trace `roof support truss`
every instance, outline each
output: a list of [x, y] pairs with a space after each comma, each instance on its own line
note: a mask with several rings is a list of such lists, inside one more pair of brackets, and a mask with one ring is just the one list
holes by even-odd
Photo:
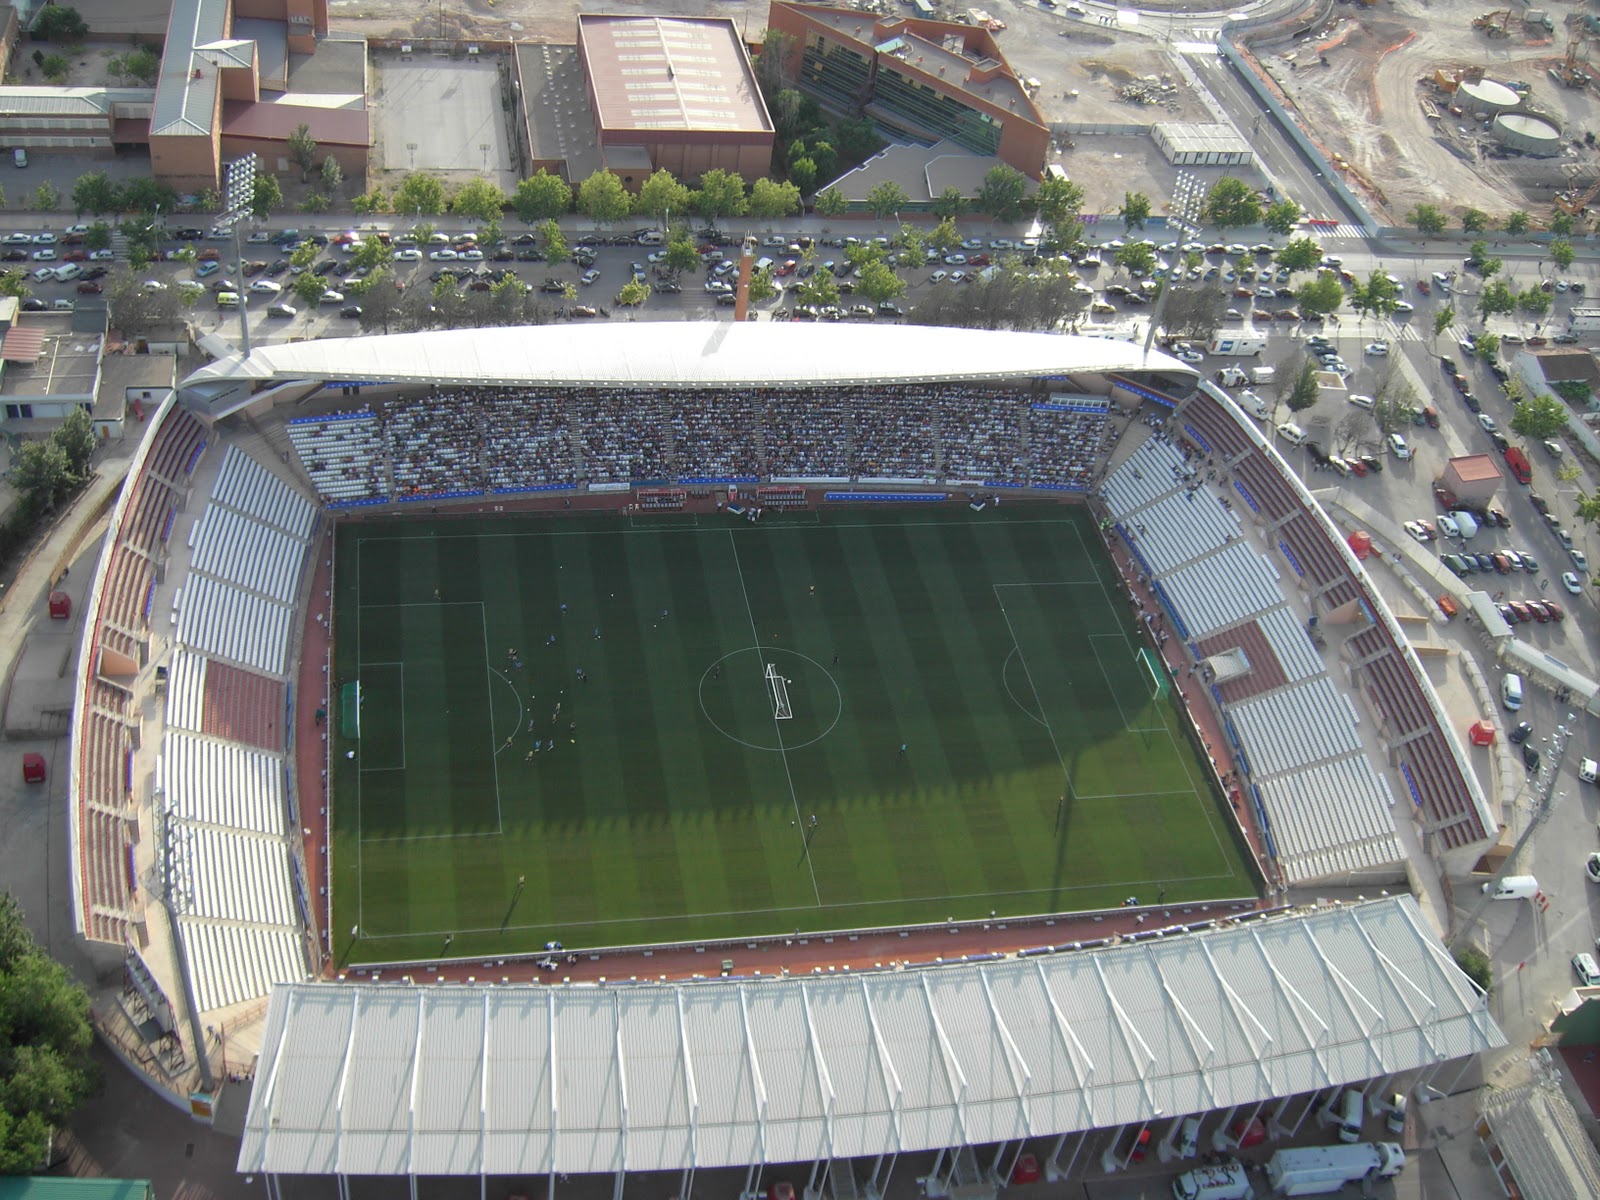
[[824, 1123], [826, 1132], [827, 1157], [832, 1157], [834, 1142], [835, 1092], [816, 1029], [810, 1003], [809, 987], [802, 983], [800, 994], [808, 1040], [808, 1045], [820, 1091], [825, 1103]]
[[[1330, 1027], [1296, 989], [1285, 979], [1261, 941], [1259, 931], [1251, 929], [1251, 938], [1260, 953], [1262, 964], [1274, 981], [1314, 1057], [1323, 1076], [1322, 1087], [1335, 1082], [1324, 1052], [1324, 1045], [1331, 1035]], [[1319, 1031], [1314, 1035], [1304, 1022], [1307, 1015], [1316, 1022]]]
[[895, 1137], [894, 1152], [898, 1152], [903, 1143], [902, 1117], [903, 1111], [903, 1087], [882, 1034], [873, 1000], [865, 978], [861, 976], [858, 980], [868, 1020], [868, 1024], [885, 1088], [891, 1100], [891, 1116]]
[[1031, 1136], [1033, 1128], [1030, 1100], [1032, 1088], [1031, 1075], [1010, 1031], [996, 1005], [988, 975], [980, 972], [980, 979], [994, 1028], [1004, 1047], [1006, 1066], [1018, 1098], [1020, 1113], [1025, 1136]]
[[1254, 1053], [1256, 1070], [1265, 1092], [1269, 1094], [1276, 1090], [1273, 1078], [1265, 1063], [1268, 1051], [1275, 1043], [1273, 1036], [1227, 981], [1203, 938], [1198, 944], [1214, 973], [1216, 982], [1230, 1002], [1223, 1006], [1231, 1015]]
[[963, 1144], [970, 1144], [966, 1115], [967, 1083], [947, 1037], [931, 995], [928, 973], [922, 972], [919, 977], [927, 1012], [935, 1034], [947, 1083], [955, 1100]]
[[739, 984], [738, 995], [748, 1068], [750, 1073], [752, 1089], [757, 1108], [757, 1136], [760, 1148], [760, 1161], [764, 1163], [767, 1159], [767, 1146], [766, 1131], [768, 1116], [768, 1097], [751, 1028], [748, 1005], [747, 985]]
[[1083, 1128], [1092, 1128], [1098, 1124], [1094, 1110], [1093, 1087], [1096, 1071], [1095, 1065], [1063, 1014], [1049, 985], [1049, 978], [1044, 969], [1043, 961], [1035, 959], [1034, 966], [1040, 989], [1046, 999], [1053, 1023], [1078, 1083], [1077, 1093], [1083, 1117]]

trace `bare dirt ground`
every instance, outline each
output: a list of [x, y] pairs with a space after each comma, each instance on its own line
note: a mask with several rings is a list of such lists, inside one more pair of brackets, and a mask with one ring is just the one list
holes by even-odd
[[[1593, 175], [1597, 161], [1593, 150], [1571, 151], [1569, 142], [1596, 124], [1593, 94], [1562, 89], [1545, 72], [1565, 52], [1566, 30], [1558, 23], [1556, 35], [1529, 36], [1514, 17], [1510, 37], [1490, 39], [1470, 26], [1473, 17], [1494, 7], [1430, 4], [1425, 0], [1400, 0], [1366, 10], [1340, 6], [1333, 20], [1308, 39], [1257, 42], [1253, 46], [1257, 56], [1296, 104], [1323, 147], [1347, 161], [1351, 177], [1381, 217], [1400, 224], [1415, 203], [1433, 203], [1454, 214], [1469, 205], [1496, 214], [1526, 207], [1537, 214], [1547, 213], [1552, 184], [1570, 174]], [[1470, 119], [1430, 120], [1423, 100], [1445, 111], [1449, 101], [1429, 83], [1438, 68], [1450, 72], [1480, 66], [1489, 78], [1532, 82], [1532, 107], [1558, 117], [1567, 133], [1569, 152], [1556, 160], [1486, 157], [1473, 150], [1481, 135]]]

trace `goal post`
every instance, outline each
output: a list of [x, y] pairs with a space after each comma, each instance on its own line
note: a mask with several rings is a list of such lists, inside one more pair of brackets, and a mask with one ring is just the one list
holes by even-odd
[[767, 663], [765, 673], [773, 706], [774, 720], [792, 720], [793, 714], [787, 692], [787, 681], [772, 663]]
[[341, 690], [341, 727], [344, 736], [359, 740], [361, 736], [360, 726], [361, 686], [359, 681], [344, 684]]
[[1153, 699], [1159, 701], [1168, 698], [1170, 686], [1167, 672], [1161, 660], [1148, 649], [1142, 647], [1136, 651], [1135, 658], [1142, 668], [1142, 674], [1150, 680]]

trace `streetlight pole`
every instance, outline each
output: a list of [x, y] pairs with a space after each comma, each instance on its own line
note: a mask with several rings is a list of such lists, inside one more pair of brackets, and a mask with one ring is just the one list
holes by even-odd
[[242, 354], [248, 357], [251, 351], [246, 293], [243, 293], [243, 256], [240, 224], [253, 210], [254, 187], [259, 161], [257, 155], [251, 153], [234, 160], [227, 168], [225, 187], [225, 210], [221, 220], [231, 224], [235, 251], [235, 268], [239, 273], [239, 285], [241, 289], [238, 306]]

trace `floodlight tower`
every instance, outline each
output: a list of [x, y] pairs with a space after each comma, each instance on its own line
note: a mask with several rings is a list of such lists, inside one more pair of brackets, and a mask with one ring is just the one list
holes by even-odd
[[[239, 272], [238, 283], [243, 288], [243, 262], [240, 224], [253, 212], [254, 187], [258, 171], [259, 157], [252, 152], [228, 164], [225, 177], [224, 210], [218, 222], [232, 227], [235, 252], [235, 269]], [[242, 353], [247, 357], [251, 351], [246, 295], [240, 294], [238, 307]]]

